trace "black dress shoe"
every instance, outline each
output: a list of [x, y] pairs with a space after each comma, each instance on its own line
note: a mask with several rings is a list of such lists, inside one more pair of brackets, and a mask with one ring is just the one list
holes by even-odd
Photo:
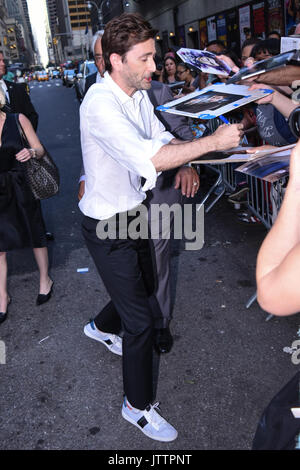
[[154, 340], [154, 344], [155, 348], [158, 353], [167, 353], [171, 351], [173, 344], [173, 338], [170, 332], [169, 326], [165, 328], [155, 329]]
[[54, 283], [53, 281], [50, 290], [47, 294], [39, 294], [36, 300], [36, 305], [38, 305], [38, 306], [43, 304], [50, 300], [50, 299], [52, 295], [53, 287]]
[[52, 241], [54, 240], [54, 236], [53, 233], [49, 232], [46, 232], [46, 238], [48, 241]]

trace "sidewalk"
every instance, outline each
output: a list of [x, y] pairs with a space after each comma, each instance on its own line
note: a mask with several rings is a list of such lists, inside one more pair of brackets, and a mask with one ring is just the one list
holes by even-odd
[[[100, 344], [84, 336], [83, 325], [101, 309], [108, 297], [84, 245], [80, 243], [80, 213], [73, 214], [76, 232], [60, 230], [51, 248], [53, 265], [51, 273], [55, 282], [53, 298], [42, 307], [35, 307], [37, 278], [30, 252], [22, 259], [13, 253], [9, 286], [13, 301], [10, 308], [8, 320], [0, 327], [0, 338], [6, 344], [6, 365], [0, 365], [1, 378], [0, 391], [2, 398], [0, 407], [1, 449], [126, 449], [131, 450], [250, 449], [256, 426], [261, 413], [272, 397], [296, 371], [289, 355], [282, 351], [297, 338], [299, 316], [277, 319], [265, 322], [266, 315], [255, 302], [248, 311], [244, 304], [255, 291], [255, 266], [257, 250], [266, 233], [264, 229], [252, 230], [235, 224], [232, 209], [225, 201], [221, 201], [205, 218], [205, 246], [200, 252], [175, 250], [172, 258], [174, 281], [176, 285], [176, 301], [171, 329], [174, 335], [174, 346], [171, 353], [161, 357], [160, 376], [157, 395], [163, 414], [178, 429], [178, 440], [168, 444], [151, 441], [121, 417], [122, 391], [121, 361]], [[25, 274], [18, 274], [18, 259], [22, 266], [27, 266]], [[88, 273], [77, 273], [77, 268], [89, 268]]]

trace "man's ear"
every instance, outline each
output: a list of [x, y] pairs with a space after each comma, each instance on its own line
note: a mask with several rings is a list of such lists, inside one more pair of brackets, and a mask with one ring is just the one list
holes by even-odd
[[112, 53], [110, 56], [110, 60], [112, 67], [112, 69], [116, 71], [120, 71], [121, 70], [122, 62], [122, 58], [119, 54], [115, 53]]

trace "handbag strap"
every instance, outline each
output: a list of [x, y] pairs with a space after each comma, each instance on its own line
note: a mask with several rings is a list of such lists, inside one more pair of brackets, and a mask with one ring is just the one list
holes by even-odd
[[17, 127], [23, 144], [24, 144], [24, 147], [29, 148], [30, 148], [30, 146], [27, 139], [26, 135], [22, 126], [19, 120], [19, 114], [16, 114], [14, 115]]

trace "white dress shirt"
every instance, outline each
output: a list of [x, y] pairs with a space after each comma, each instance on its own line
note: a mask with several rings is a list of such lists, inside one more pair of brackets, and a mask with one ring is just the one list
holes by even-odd
[[[145, 191], [153, 188], [156, 183], [157, 173], [151, 159], [163, 145], [167, 144], [174, 138], [172, 134], [166, 131], [163, 125], [154, 114], [153, 107], [146, 92], [141, 90], [134, 93], [132, 97], [126, 94], [114, 81], [106, 71], [102, 83], [96, 83], [90, 87], [80, 107], [80, 125], [83, 162], [86, 178], [84, 195], [79, 204], [80, 209], [85, 215], [95, 219], [101, 220], [111, 217], [117, 213], [130, 210], [138, 206], [146, 197]], [[141, 177], [145, 178], [145, 184], [141, 188]]]
[[8, 90], [6, 84], [3, 79], [0, 79], [0, 87], [3, 89], [6, 99], [7, 102], [10, 103], [10, 100]]
[[98, 70], [96, 77], [96, 83], [103, 83], [104, 79], [99, 72]]

